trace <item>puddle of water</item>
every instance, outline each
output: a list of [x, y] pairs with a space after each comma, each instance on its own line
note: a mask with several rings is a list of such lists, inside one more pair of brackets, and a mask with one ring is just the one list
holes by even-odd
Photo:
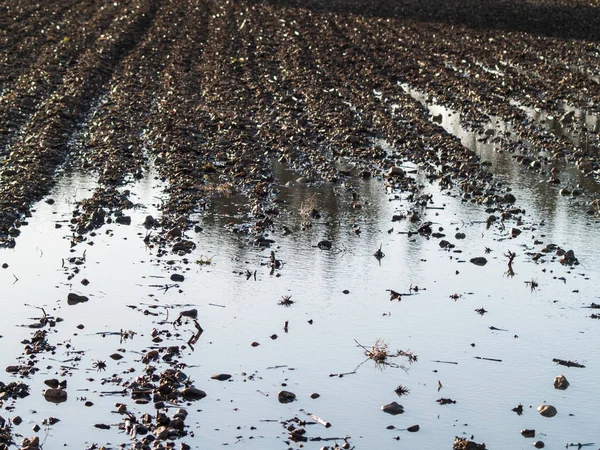
[[[600, 414], [592, 396], [600, 366], [593, 343], [600, 337], [600, 322], [589, 318], [590, 310], [580, 308], [595, 300], [593, 273], [598, 271], [600, 260], [590, 244], [600, 238], [597, 226], [578, 213], [552, 189], [537, 188], [522, 171], [512, 171], [509, 158], [495, 152], [489, 155], [498, 171], [516, 185], [515, 194], [527, 211], [521, 236], [513, 240], [497, 228], [486, 229], [482, 209], [441, 192], [433, 183], [424, 189], [434, 200], [422, 215], [463, 253], [440, 250], [439, 239], [403, 234], [418, 227], [406, 221], [391, 222], [391, 216], [408, 211], [410, 203], [387, 196], [381, 182], [352, 180], [341, 186], [296, 184], [294, 174], [277, 165], [273, 168], [280, 185], [281, 212], [278, 221], [292, 233], [267, 233], [275, 242], [266, 250], [247, 243], [254, 237], [232, 232], [225, 226], [234, 219], [243, 221], [243, 199], [232, 197], [213, 204], [201, 217], [202, 232], [187, 232], [198, 245], [191, 255], [160, 257], [143, 243], [145, 215], [158, 215], [158, 184], [151, 176], [132, 187], [132, 201], [148, 206], [130, 211], [132, 226], [107, 225], [86, 242], [71, 248], [68, 222], [76, 200], [92, 194], [94, 179], [65, 174], [53, 193], [54, 205], [40, 203], [14, 248], [0, 253], [10, 268], [0, 271], [5, 313], [0, 316], [5, 365], [14, 363], [22, 350], [21, 340], [31, 336], [31, 330], [14, 325], [30, 323], [40, 312], [24, 304], [36, 306], [64, 319], [49, 336], [53, 343], [68, 342], [73, 347], [60, 346], [55, 355], [44, 355], [38, 365], [41, 371], [29, 380], [32, 395], [17, 402], [15, 412], [26, 420], [16, 431], [28, 436], [34, 423], [53, 415], [62, 421], [41, 433], [46, 446], [82, 448], [93, 443], [128, 443], [128, 436], [115, 431], [121, 416], [109, 413], [121, 401], [137, 414], [154, 412], [152, 405], [135, 405], [130, 398], [99, 393], [123, 389], [119, 385], [99, 382], [114, 374], [128, 381], [141, 373], [140, 354], [151, 346], [151, 327], [178, 333], [161, 345], [186, 345], [181, 360], [190, 366], [184, 370], [209, 396], [188, 406], [190, 430], [196, 437], [182, 439], [194, 448], [214, 448], [226, 444], [246, 449], [283, 447], [288, 434], [277, 421], [293, 418], [301, 407], [330, 421], [333, 427], [308, 426], [308, 435], [326, 437], [350, 435], [356, 448], [389, 448], [397, 435], [409, 448], [449, 448], [455, 435], [471, 435], [491, 448], [519, 448], [524, 442], [519, 430], [534, 427], [541, 439], [556, 446], [569, 442], [594, 442]], [[534, 247], [534, 238], [572, 247], [583, 264], [571, 270], [556, 263], [528, 264], [526, 252]], [[369, 346], [383, 338], [391, 349], [413, 350], [419, 359], [407, 369], [376, 366], [354, 342]], [[68, 377], [69, 400], [60, 406], [42, 401], [43, 379], [53, 377], [61, 365], [74, 367]], [[198, 320], [205, 331], [193, 351], [185, 343], [194, 330], [188, 323], [175, 330], [170, 323], [181, 309], [198, 308]], [[87, 258], [75, 278], [68, 280], [61, 260], [83, 255]], [[534, 409], [545, 400], [556, 406], [560, 414], [552, 419], [541, 418]], [[384, 414], [379, 407], [393, 400], [405, 405], [406, 413], [395, 417]], [[297, 393], [299, 401], [286, 405], [278, 404], [277, 392], [283, 388]], [[555, 391], [551, 380], [562, 371], [572, 384], [567, 391]], [[87, 294], [91, 301], [73, 306], [64, 304], [68, 292]], [[552, 358], [573, 359], [587, 366], [583, 369], [568, 369], [552, 363]], [[160, 289], [174, 272], [186, 275], [179, 288]], [[505, 252], [516, 251], [515, 277], [508, 277]], [[284, 266], [272, 274], [266, 264], [272, 249]], [[138, 334], [121, 343], [118, 336], [96, 334], [130, 329]], [[470, 257], [483, 256], [486, 246], [491, 249], [485, 268], [468, 263]], [[389, 289], [408, 294], [411, 285], [420, 287], [417, 294], [390, 301]], [[303, 231], [308, 205], [322, 213]], [[233, 374], [232, 382], [210, 381], [210, 375], [223, 372]], [[107, 372], [96, 372], [91, 365], [96, 360], [107, 360]], [[324, 238], [333, 242], [333, 251], [320, 250], [315, 245]], [[400, 400], [393, 391], [401, 383], [411, 392]], [[117, 363], [107, 356], [122, 347], [125, 358]], [[295, 304], [287, 308], [278, 304], [283, 295], [290, 295]], [[526, 411], [520, 418], [510, 410], [521, 402]], [[442, 407], [435, 401], [443, 396], [458, 401]], [[93, 423], [113, 424], [111, 432], [93, 428]], [[398, 430], [419, 423], [418, 434]], [[379, 263], [372, 255], [381, 246], [385, 256]], [[539, 289], [531, 291], [525, 281], [538, 281]], [[127, 305], [137, 306], [159, 315], [148, 315]], [[490, 312], [481, 317], [473, 310], [483, 307]], [[308, 442], [306, 448], [320, 448], [324, 443]], [[462, 241], [454, 237], [459, 230], [468, 236]], [[315, 401], [308, 396], [315, 391], [322, 395]], [[79, 283], [84, 277], [91, 281], [87, 287]], [[357, 371], [343, 377], [328, 375]], [[82, 398], [95, 404], [87, 408]], [[257, 274], [247, 280], [246, 271]], [[196, 264], [210, 259], [211, 265]]]

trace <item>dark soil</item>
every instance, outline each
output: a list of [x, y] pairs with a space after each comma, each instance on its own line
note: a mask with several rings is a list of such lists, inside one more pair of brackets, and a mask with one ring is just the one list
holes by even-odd
[[[480, 132], [491, 115], [510, 122], [517, 137], [495, 136], [502, 149], [520, 154], [521, 161], [548, 176], [555, 163], [569, 160], [592, 177], [598, 169], [598, 131], [576, 124], [580, 147], [561, 134], [553, 134], [536, 126], [517, 103], [563, 117], [567, 105], [591, 114], [598, 111], [600, 9], [594, 1], [390, 1], [189, 1], [127, 0], [111, 3], [88, 1], [6, 2], [0, 7], [1, 50], [0, 55], [0, 241], [11, 247], [32, 204], [49, 192], [60, 168], [70, 164], [98, 174], [98, 192], [82, 205], [76, 222], [81, 233], [103, 224], [106, 215], [131, 206], [125, 195], [114, 188], [143, 175], [151, 160], [170, 188], [162, 219], [164, 228], [190, 227], [189, 216], [224, 190], [245, 194], [253, 205], [268, 206], [274, 200], [272, 162], [277, 159], [310, 179], [338, 182], [349, 176], [377, 176], [404, 159], [426, 166], [431, 177], [463, 187], [474, 201], [502, 203], [506, 193], [495, 187], [491, 171], [471, 152], [433, 122], [424, 107], [401, 89], [401, 83], [423, 92], [462, 114], [464, 125]], [[390, 155], [377, 144], [383, 139], [394, 149]], [[579, 115], [563, 120], [566, 126], [578, 121]], [[352, 172], [339, 162], [353, 162]], [[257, 212], [258, 223], [266, 217]]]

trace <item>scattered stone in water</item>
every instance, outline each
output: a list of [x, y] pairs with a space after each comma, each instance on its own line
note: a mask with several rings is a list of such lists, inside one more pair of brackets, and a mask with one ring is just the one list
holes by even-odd
[[296, 397], [296, 396], [293, 392], [283, 390], [278, 392], [278, 401], [281, 403], [289, 403], [295, 401]]
[[172, 282], [182, 282], [186, 279], [185, 278], [183, 275], [179, 274], [172, 274], [170, 278]]
[[256, 347], [260, 345], [258, 342], [255, 341], [251, 343], [252, 348], [253, 347]]
[[83, 295], [79, 295], [75, 293], [69, 293], [67, 297], [67, 303], [70, 305], [76, 305], [76, 304], [85, 302], [90, 301], [88, 297]]
[[19, 450], [40, 450], [40, 445], [39, 438], [40, 437], [36, 436], [30, 439], [28, 438], [24, 438], [21, 444], [21, 449]]
[[521, 234], [523, 232], [518, 228], [516, 228], [514, 227], [510, 229], [510, 233], [513, 238], [515, 238]]
[[109, 430], [111, 428], [110, 425], [101, 423], [97, 423], [99, 424], [94, 424], [94, 427], [100, 429], [105, 430]]
[[122, 215], [124, 216], [120, 216], [116, 217], [115, 222], [122, 225], [130, 225], [132, 220], [130, 216], [128, 216]]
[[456, 233], [455, 237], [457, 240], [461, 240], [466, 238], [466, 234], [461, 232], [457, 232], [459, 233]]
[[191, 386], [183, 389], [180, 393], [183, 398], [190, 401], [200, 400], [206, 397], [207, 394], [203, 391], [195, 387]]
[[420, 427], [417, 423], [416, 425], [410, 426], [407, 429], [407, 431], [412, 432], [418, 432], [420, 429]]
[[110, 358], [117, 361], [122, 359], [123, 357], [123, 355], [119, 353], [114, 353], [108, 356], [110, 357]]
[[218, 374], [211, 376], [211, 380], [212, 379], [220, 381], [224, 381], [228, 380], [233, 376], [230, 374]]
[[551, 405], [544, 404], [539, 406], [538, 409], [539, 412], [542, 416], [550, 418], [555, 416], [557, 413], [557, 411], [555, 407]]
[[560, 375], [554, 378], [554, 385], [555, 389], [563, 390], [567, 389], [570, 384], [564, 375]]
[[62, 389], [58, 388], [50, 388], [45, 390], [43, 395], [48, 402], [57, 403], [61, 403], [66, 401], [68, 396], [66, 391]]
[[464, 438], [456, 437], [455, 436], [455, 440], [453, 444], [453, 450], [486, 450], [485, 443], [479, 444], [475, 443], [474, 441], [470, 441]]
[[316, 399], [320, 397], [320, 394], [316, 393], [312, 393], [310, 396], [311, 399]]
[[526, 438], [531, 438], [535, 437], [535, 430], [533, 429], [522, 429], [521, 432], [522, 436]]
[[437, 400], [436, 400], [440, 405], [455, 404], [456, 402], [457, 401], [449, 398], [441, 398]]
[[487, 259], [484, 257], [473, 257], [475, 258], [471, 258], [470, 261], [471, 263], [480, 266], [485, 266], [487, 263]]
[[404, 413], [404, 407], [396, 402], [395, 401], [388, 404], [381, 406], [381, 410], [386, 413], [393, 415], [396, 415]]
[[332, 242], [327, 240], [320, 240], [322, 241], [318, 242], [317, 247], [322, 250], [331, 250], [332, 246]]
[[544, 442], [542, 441], [537, 441], [534, 443], [534, 447], [538, 449], [544, 448], [545, 446]]

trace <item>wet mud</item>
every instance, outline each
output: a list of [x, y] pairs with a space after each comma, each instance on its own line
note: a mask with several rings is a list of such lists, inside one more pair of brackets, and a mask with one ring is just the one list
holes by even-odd
[[590, 400], [594, 375], [600, 367], [592, 346], [599, 327], [594, 276], [600, 262], [595, 247], [600, 209], [598, 5], [584, 1], [437, 2], [191, 1], [126, 0], [119, 2], [6, 2], [0, 6], [0, 271], [5, 292], [0, 333], [5, 371], [0, 380], [0, 448], [183, 448], [390, 448], [406, 441], [416, 448], [476, 448], [598, 446], [597, 413]]

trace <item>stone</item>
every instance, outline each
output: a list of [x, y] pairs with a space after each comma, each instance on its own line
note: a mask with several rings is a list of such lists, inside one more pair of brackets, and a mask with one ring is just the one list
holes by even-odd
[[332, 246], [332, 242], [327, 240], [321, 240], [317, 245], [318, 248], [322, 250], [331, 250]]
[[87, 302], [89, 299], [87, 296], [75, 294], [76, 293], [69, 293], [67, 297], [67, 303], [70, 305], [75, 305], [79, 303]]
[[122, 215], [124, 216], [120, 216], [116, 217], [115, 222], [122, 225], [130, 225], [132, 220], [130, 216], [128, 216]]
[[183, 275], [179, 274], [172, 274], [170, 278], [172, 282], [182, 282], [186, 279], [185, 278]]
[[487, 259], [484, 257], [473, 257], [475, 258], [471, 258], [470, 261], [471, 263], [480, 266], [485, 266], [487, 263]]
[[220, 381], [224, 381], [229, 380], [232, 376], [231, 374], [227, 374], [221, 373], [223, 374], [218, 374], [211, 376], [211, 380], [212, 379]]
[[186, 400], [194, 401], [199, 400], [205, 398], [207, 394], [203, 391], [195, 387], [191, 386], [187, 387], [180, 391], [181, 396]]
[[45, 390], [43, 395], [48, 402], [57, 403], [61, 403], [66, 401], [68, 397], [67, 393], [64, 389], [56, 388], [50, 388]]
[[296, 396], [293, 392], [283, 390], [278, 392], [278, 399], [280, 403], [288, 403], [292, 402], [296, 400]]
[[567, 389], [570, 384], [564, 375], [560, 375], [554, 378], [554, 385], [555, 389], [563, 390]]
[[543, 416], [549, 418], [554, 417], [557, 413], [557, 411], [555, 407], [551, 405], [546, 404], [542, 405], [541, 405], [537, 408], [539, 413]]
[[393, 415], [396, 415], [404, 413], [404, 409], [403, 406], [394, 401], [394, 402], [381, 406], [381, 410], [386, 413]]

